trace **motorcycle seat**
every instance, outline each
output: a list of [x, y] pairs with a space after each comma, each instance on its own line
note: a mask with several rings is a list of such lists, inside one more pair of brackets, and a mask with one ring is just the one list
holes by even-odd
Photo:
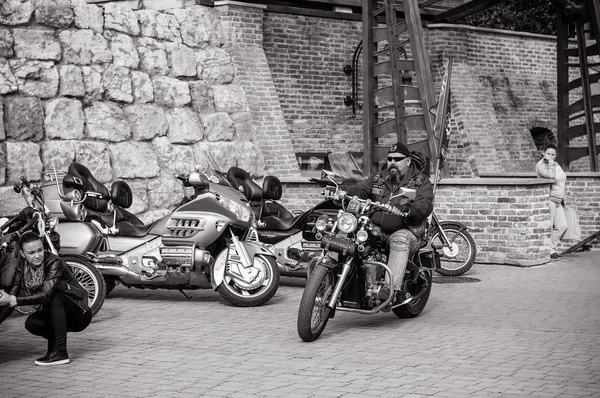
[[282, 218], [272, 216], [262, 217], [261, 221], [266, 225], [262, 229], [267, 230], [280, 231], [284, 231], [288, 230], [292, 228], [299, 217], [299, 216], [292, 217]]
[[[125, 210], [120, 208], [116, 208], [116, 221], [117, 227], [120, 223], [125, 222], [136, 227], [144, 227], [144, 223], [131, 213]], [[112, 226], [115, 219], [115, 215], [111, 212], [99, 212], [88, 210], [88, 218], [99, 222], [105, 227]]]
[[128, 221], [117, 222], [116, 226], [119, 230], [118, 236], [133, 237], [142, 237], [147, 235], [152, 229], [158, 221], [155, 221], [146, 225], [136, 225]]
[[248, 173], [244, 170], [240, 168], [236, 167], [231, 167], [227, 173], [227, 177], [228, 181], [232, 184], [232, 186], [242, 192], [250, 202], [256, 201], [260, 201], [263, 197], [263, 191], [261, 187], [253, 181]]
[[90, 171], [84, 165], [74, 162], [69, 167], [67, 173], [63, 179], [63, 186], [65, 193], [79, 188], [78, 183], [82, 184], [81, 188], [84, 193], [90, 191], [96, 192], [101, 194], [104, 198], [86, 197], [83, 203], [87, 209], [99, 212], [103, 212], [107, 210], [108, 202], [110, 195], [108, 190], [104, 185], [94, 178]]

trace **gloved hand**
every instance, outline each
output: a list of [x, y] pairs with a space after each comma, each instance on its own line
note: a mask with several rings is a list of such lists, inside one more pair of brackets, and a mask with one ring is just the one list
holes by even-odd
[[410, 206], [407, 204], [403, 204], [398, 208], [400, 212], [401, 212], [403, 216], [406, 216], [410, 214]]

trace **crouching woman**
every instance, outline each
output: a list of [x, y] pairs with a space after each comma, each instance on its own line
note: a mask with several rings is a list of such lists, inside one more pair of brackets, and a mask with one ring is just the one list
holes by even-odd
[[25, 328], [32, 334], [43, 337], [48, 340], [47, 355], [35, 360], [35, 364], [42, 366], [65, 364], [70, 361], [67, 351], [67, 332], [78, 332], [83, 330], [90, 324], [92, 317], [88, 304], [88, 297], [87, 292], [75, 278], [67, 264], [57, 256], [51, 253], [45, 252], [42, 240], [39, 235], [32, 232], [26, 232], [21, 237], [19, 243], [20, 254], [22, 258], [17, 267], [8, 293], [0, 291], [0, 307], [12, 307], [24, 305], [41, 305], [40, 309], [29, 316], [25, 322]]

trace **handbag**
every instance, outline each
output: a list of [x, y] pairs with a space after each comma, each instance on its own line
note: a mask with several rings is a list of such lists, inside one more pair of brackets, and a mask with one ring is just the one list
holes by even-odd
[[567, 229], [563, 235], [561, 239], [566, 240], [581, 240], [581, 230], [577, 214], [573, 208], [569, 207], [565, 207], [564, 211], [567, 224]]

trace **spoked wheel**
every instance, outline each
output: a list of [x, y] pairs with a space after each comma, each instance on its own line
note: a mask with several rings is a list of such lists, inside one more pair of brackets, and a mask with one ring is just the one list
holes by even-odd
[[240, 278], [236, 277], [232, 271], [226, 271], [223, 282], [218, 286], [217, 290], [222, 297], [227, 301], [232, 304], [239, 307], [251, 307], [263, 305], [271, 299], [278, 289], [280, 282], [280, 272], [276, 261], [273, 257], [258, 255], [255, 256], [253, 265], [250, 269], [257, 273], [256, 277], [251, 283], [246, 283]]
[[414, 296], [420, 293], [423, 288], [425, 288], [425, 290], [419, 298], [409, 303], [392, 309], [395, 315], [401, 318], [413, 318], [418, 316], [424, 309], [428, 301], [431, 292], [432, 284], [432, 273], [429, 269], [421, 273], [416, 283], [414, 283], [408, 287], [409, 292]]
[[71, 269], [75, 277], [79, 282], [88, 292], [88, 304], [93, 315], [95, 315], [101, 308], [105, 300], [106, 294], [106, 286], [102, 275], [95, 267], [95, 266], [79, 256], [65, 255], [60, 258], [67, 263]]
[[464, 227], [458, 224], [452, 223], [441, 223], [440, 225], [443, 229], [449, 241], [452, 242], [450, 247], [444, 244], [438, 229], [433, 232], [431, 241], [433, 247], [435, 247], [440, 255], [441, 268], [435, 270], [440, 274], [447, 276], [457, 276], [466, 273], [474, 264], [476, 257], [476, 245], [474, 239]]
[[335, 276], [333, 270], [323, 266], [316, 266], [311, 273], [304, 290], [300, 305], [297, 322], [297, 327], [298, 333], [301, 339], [307, 342], [312, 342], [319, 338], [325, 327], [329, 319], [331, 308], [327, 307], [328, 302], [333, 293], [335, 285]]

